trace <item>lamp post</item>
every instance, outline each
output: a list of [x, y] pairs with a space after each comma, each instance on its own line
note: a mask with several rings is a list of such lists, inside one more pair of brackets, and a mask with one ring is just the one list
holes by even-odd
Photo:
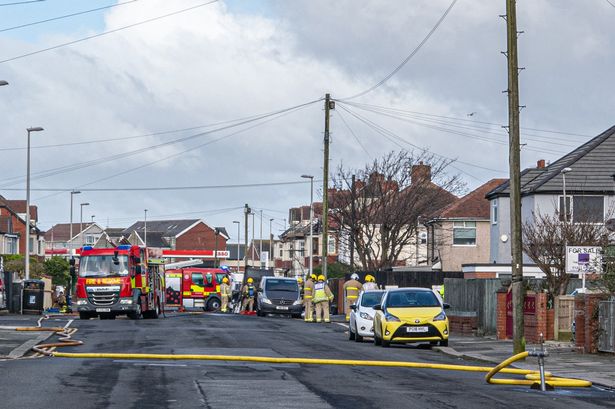
[[240, 221], [233, 221], [234, 224], [237, 224], [238, 233], [237, 240], [237, 273], [239, 273], [240, 269]]
[[9, 84], [8, 82], [4, 80], [0, 80], [0, 86], [4, 86]]
[[91, 215], [91, 222], [93, 225], [94, 221], [95, 215]]
[[218, 254], [217, 256], [218, 250], [218, 237], [220, 233], [220, 230], [217, 226], [214, 231], [215, 233], [215, 240], [214, 259], [214, 268], [217, 268], [218, 266]]
[[[564, 228], [562, 233], [564, 241], [564, 261], [566, 260], [567, 254], [567, 244], [568, 246], [567, 237], [568, 233], [567, 229], [568, 221], [568, 213], [569, 209], [567, 201], [566, 184], [566, 174], [572, 171], [572, 169], [568, 167], [561, 169], [560, 173], [562, 174], [563, 198], [564, 220]], [[582, 275], [582, 286], [585, 290], [585, 272]]]
[[[82, 228], [83, 220], [83, 207], [85, 206], [89, 206], [90, 204], [89, 202], [85, 202], [80, 204], [80, 222], [79, 233], [80, 235], [83, 231], [83, 226]], [[84, 240], [82, 235], [81, 239], [81, 243], [82, 245], [84, 244]]]
[[[68, 246], [71, 250], [72, 248], [73, 228], [73, 198], [75, 194], [79, 194], [82, 192], [74, 190], [70, 192], [71, 196], [70, 205], [70, 217], [69, 232], [69, 236], [70, 236], [67, 243], [67, 248]], [[71, 255], [72, 257], [72, 252]]]
[[269, 220], [269, 238], [270, 236], [269, 243], [269, 254], [268, 261], [269, 259], [272, 263], [273, 265], [273, 238], [272, 227], [272, 223], [274, 220], [275, 219], [271, 218]]
[[[25, 259], [25, 279], [29, 279], [29, 271], [30, 265], [29, 261], [30, 251], [30, 184], [30, 136], [31, 132], [39, 132], [45, 130], [41, 127], [31, 127], [27, 129], [27, 167], [26, 190], [26, 216]], [[3, 85], [8, 85], [5, 80]]]
[[260, 232], [259, 249], [259, 265], [262, 269], [264, 267], [262, 261], [260, 261], [261, 258], [262, 260], [262, 245], [263, 239], [262, 235], [263, 221], [263, 212], [261, 208], [260, 213]]
[[305, 174], [300, 177], [310, 179], [310, 218], [309, 223], [310, 223], [309, 246], [309, 275], [313, 275], [313, 182], [314, 176], [310, 175], [305, 175]]

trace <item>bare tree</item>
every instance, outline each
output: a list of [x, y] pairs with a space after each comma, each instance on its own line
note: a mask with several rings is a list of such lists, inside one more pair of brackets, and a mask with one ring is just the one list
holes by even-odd
[[[342, 234], [338, 234], [339, 240], [346, 240], [347, 248], [352, 242], [361, 265], [366, 270], [376, 270], [404, 264], [408, 256], [407, 252], [415, 242], [420, 218], [433, 216], [441, 209], [456, 199], [455, 193], [462, 191], [463, 185], [457, 176], [448, 176], [445, 171], [452, 161], [440, 159], [427, 152], [416, 153], [407, 151], [393, 152], [375, 160], [359, 170], [347, 169], [341, 164], [332, 180], [335, 190], [331, 196], [332, 220]], [[353, 185], [353, 174], [356, 180]]]
[[605, 246], [608, 242], [608, 235], [603, 224], [596, 223], [566, 222], [561, 221], [558, 215], [546, 215], [539, 213], [534, 213], [533, 220], [526, 221], [522, 226], [523, 240], [523, 251], [541, 270], [546, 276], [546, 287], [551, 295], [561, 295], [565, 294], [570, 277], [565, 270], [565, 245], [584, 246]]

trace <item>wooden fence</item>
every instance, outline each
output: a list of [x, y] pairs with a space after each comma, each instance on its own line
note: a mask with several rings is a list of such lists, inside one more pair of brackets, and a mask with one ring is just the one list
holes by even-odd
[[501, 279], [478, 279], [444, 278], [445, 291], [444, 298], [445, 302], [451, 305], [451, 309], [446, 313], [450, 316], [457, 316], [464, 317], [471, 316], [476, 317], [476, 330], [479, 335], [496, 333], [497, 303], [497, 297], [496, 292], [501, 286]]
[[572, 324], [574, 320], [574, 296], [563, 295], [565, 296], [559, 296], [554, 298], [554, 340], [570, 340], [571, 338]]

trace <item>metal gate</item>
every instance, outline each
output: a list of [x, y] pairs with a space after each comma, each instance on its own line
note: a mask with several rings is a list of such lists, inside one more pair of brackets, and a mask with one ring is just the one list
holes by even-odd
[[599, 304], [599, 327], [600, 325], [599, 343], [598, 347], [599, 351], [615, 353], [615, 303], [614, 299], [609, 301], [601, 301]]

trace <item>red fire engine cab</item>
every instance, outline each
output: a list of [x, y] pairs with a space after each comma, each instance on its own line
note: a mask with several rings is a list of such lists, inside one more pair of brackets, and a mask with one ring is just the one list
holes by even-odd
[[87, 245], [81, 249], [76, 288], [76, 299], [74, 303], [81, 319], [88, 319], [98, 316], [102, 319], [113, 319], [118, 315], [127, 315], [130, 319], [149, 318], [157, 318], [164, 306], [164, 271], [163, 264], [155, 260], [147, 258], [156, 250], [137, 246], [123, 245], [114, 248], [93, 248]]

